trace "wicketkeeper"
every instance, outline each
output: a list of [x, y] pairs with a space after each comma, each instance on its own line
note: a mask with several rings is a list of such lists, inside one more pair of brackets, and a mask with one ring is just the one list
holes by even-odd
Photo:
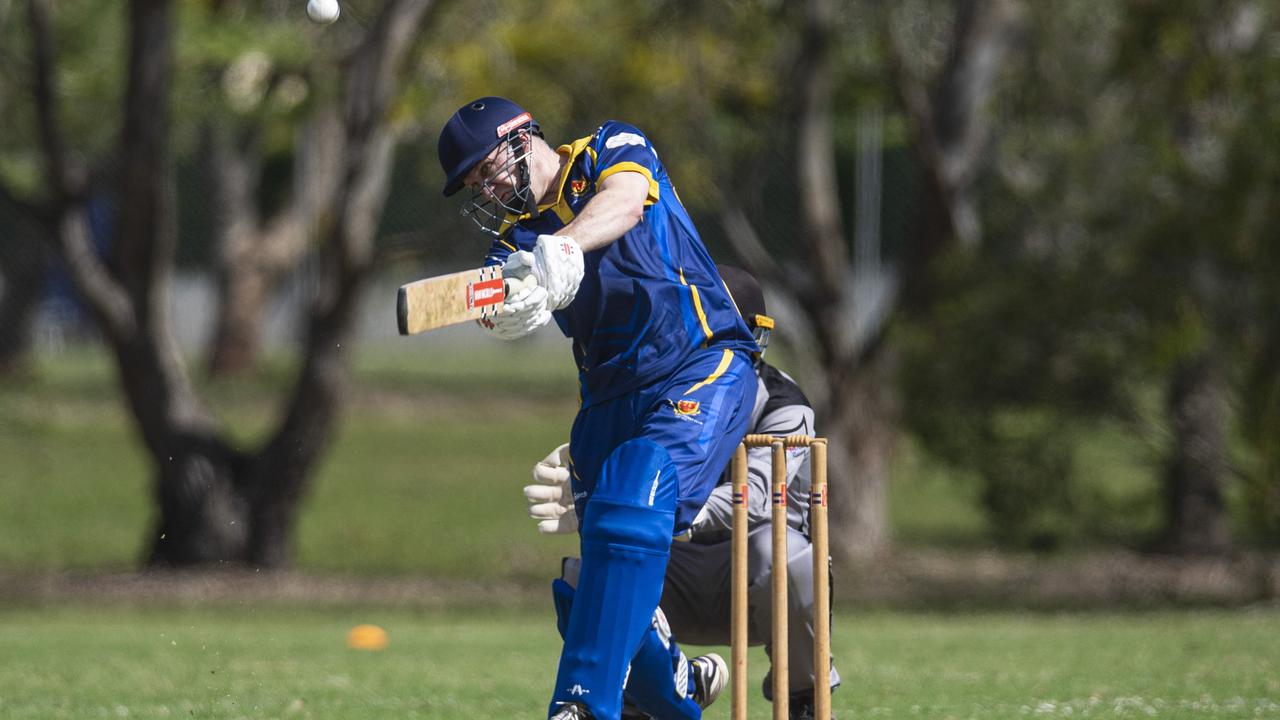
[[[722, 645], [730, 643], [732, 490], [727, 471], [694, 521], [686, 541], [673, 543], [655, 625], [666, 627], [688, 645]], [[812, 556], [809, 520], [810, 473], [807, 446], [787, 450], [788, 503], [788, 602], [790, 715], [797, 720], [813, 718], [814, 653]], [[748, 433], [775, 435], [814, 435], [814, 412], [803, 392], [790, 377], [762, 360], [774, 322], [766, 313], [763, 294], [754, 277], [739, 268], [721, 265], [719, 270], [749, 327], [755, 332], [760, 349], [754, 360], [758, 387]], [[771, 448], [765, 447], [748, 450], [749, 513], [748, 558], [749, 643], [764, 645], [769, 656], [772, 624]], [[534, 466], [535, 484], [524, 487], [531, 517], [538, 521], [538, 531], [548, 534], [569, 533], [577, 530], [577, 518], [568, 482], [573, 464], [564, 445]], [[566, 557], [562, 571], [565, 581], [573, 584], [579, 561]], [[833, 664], [829, 680], [833, 690], [841, 681]], [[628, 707], [622, 718], [651, 716]], [[772, 684], [767, 676], [762, 691], [770, 701]]]
[[688, 673], [672, 676], [672, 662], [680, 658], [669, 637], [654, 622], [673, 537], [687, 533], [745, 432], [757, 387], [750, 357], [757, 344], [737, 311], [647, 135], [632, 125], [610, 120], [581, 139], [552, 148], [530, 113], [504, 98], [485, 97], [464, 105], [445, 124], [437, 144], [448, 196], [469, 187], [472, 197], [463, 209], [492, 238], [485, 264], [501, 266], [503, 277], [536, 277], [537, 286], [512, 293], [497, 316], [481, 325], [503, 339], [518, 338], [553, 320], [570, 340], [580, 379], [581, 407], [570, 434], [571, 488], [580, 539], [581, 564], [576, 586], [557, 580], [552, 587], [564, 642], [548, 714], [556, 720], [618, 720], [624, 688], [642, 710], [667, 717], [694, 720], [724, 686], [728, 669], [717, 655], [685, 663]]

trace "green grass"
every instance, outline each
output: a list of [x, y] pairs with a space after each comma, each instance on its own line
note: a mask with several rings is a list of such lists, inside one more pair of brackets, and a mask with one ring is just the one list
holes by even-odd
[[[0, 610], [0, 717], [15, 720], [29, 718], [485, 718], [538, 717], [547, 700], [559, 646], [548, 611], [436, 612], [357, 608], [303, 609], [243, 605], [192, 609], [67, 607]], [[845, 684], [832, 698], [837, 717], [993, 719], [1035, 717], [1149, 718], [1248, 718], [1280, 716], [1280, 609], [1233, 613], [1203, 612], [1074, 615], [1006, 614], [947, 615], [879, 613], [839, 615], [833, 648]], [[387, 628], [392, 644], [382, 652], [352, 651], [343, 646], [346, 630], [367, 621]], [[757, 647], [751, 653], [751, 718], [769, 718], [768, 706], [757, 692], [766, 661]], [[727, 704], [721, 701], [706, 717], [727, 718]]]

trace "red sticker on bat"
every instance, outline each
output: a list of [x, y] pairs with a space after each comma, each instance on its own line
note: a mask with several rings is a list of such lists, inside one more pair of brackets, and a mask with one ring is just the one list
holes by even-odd
[[493, 305], [503, 302], [505, 298], [503, 288], [503, 282], [501, 278], [468, 284], [468, 290], [467, 305], [468, 309]]

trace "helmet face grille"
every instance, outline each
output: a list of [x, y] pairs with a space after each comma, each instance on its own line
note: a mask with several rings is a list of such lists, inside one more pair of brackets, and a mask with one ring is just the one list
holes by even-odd
[[[529, 210], [532, 202], [528, 161], [533, 146], [527, 129], [521, 128], [510, 132], [504, 140], [509, 152], [507, 160], [500, 166], [492, 170], [473, 190], [471, 198], [462, 206], [461, 213], [472, 220], [483, 233], [500, 238]], [[498, 188], [499, 180], [513, 190], [506, 194]]]
[[758, 356], [756, 357], [757, 361], [762, 360], [766, 352], [770, 342], [772, 331], [772, 322], [767, 327], [762, 324], [758, 324], [752, 328], [754, 337], [759, 348]]

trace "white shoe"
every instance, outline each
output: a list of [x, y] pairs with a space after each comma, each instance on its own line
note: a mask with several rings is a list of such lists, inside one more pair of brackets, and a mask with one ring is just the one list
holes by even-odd
[[567, 703], [562, 705], [560, 710], [548, 720], [589, 720], [593, 717], [587, 709], [576, 703]]
[[714, 652], [691, 659], [691, 664], [695, 687], [693, 698], [701, 708], [707, 708], [716, 700], [728, 684], [729, 674], [727, 665], [722, 657]]

